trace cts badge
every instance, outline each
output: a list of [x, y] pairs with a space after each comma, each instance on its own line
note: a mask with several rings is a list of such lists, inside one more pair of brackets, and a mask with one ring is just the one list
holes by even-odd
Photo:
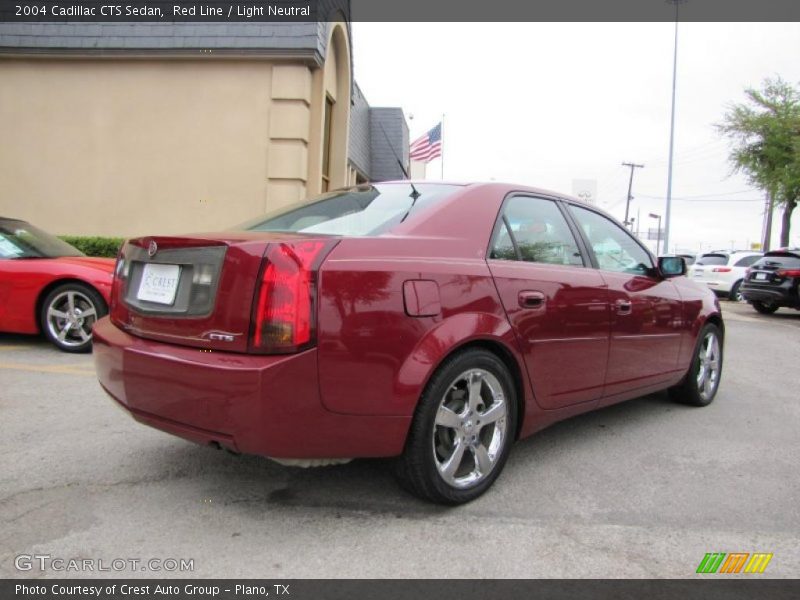
[[208, 339], [216, 341], [233, 342], [235, 338], [234, 335], [219, 333], [208, 333]]

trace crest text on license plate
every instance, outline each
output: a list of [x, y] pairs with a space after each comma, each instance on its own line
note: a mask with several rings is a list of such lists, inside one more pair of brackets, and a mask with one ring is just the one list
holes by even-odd
[[163, 304], [170, 305], [174, 303], [180, 276], [180, 266], [162, 264], [148, 263], [144, 265], [141, 281], [137, 294], [137, 299]]

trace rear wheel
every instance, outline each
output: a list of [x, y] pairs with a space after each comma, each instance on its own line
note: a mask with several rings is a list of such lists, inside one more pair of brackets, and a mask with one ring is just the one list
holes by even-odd
[[485, 492], [499, 476], [509, 453], [515, 435], [517, 412], [515, 387], [507, 368], [497, 356], [483, 349], [469, 349], [453, 356], [442, 365], [428, 384], [416, 411], [403, 456], [398, 461], [398, 478], [404, 487], [423, 499], [445, 504], [459, 504], [471, 501]]
[[45, 298], [42, 304], [40, 319], [41, 328], [47, 338], [59, 349], [68, 352], [87, 352], [91, 350], [91, 337], [93, 324], [107, 312], [106, 304], [98, 292], [85, 284], [71, 282], [57, 286]]
[[729, 295], [729, 300], [737, 302], [743, 302], [745, 301], [740, 289], [741, 288], [742, 280], [738, 280], [731, 289]]
[[721, 378], [723, 361], [723, 349], [721, 331], [716, 325], [709, 323], [702, 328], [699, 338], [699, 342], [695, 350], [691, 365], [683, 381], [678, 385], [669, 390], [670, 395], [674, 401], [695, 406], [706, 406], [711, 403], [716, 395]]
[[750, 302], [756, 311], [762, 314], [771, 314], [777, 311], [779, 307], [775, 304], [770, 302], [758, 301]]

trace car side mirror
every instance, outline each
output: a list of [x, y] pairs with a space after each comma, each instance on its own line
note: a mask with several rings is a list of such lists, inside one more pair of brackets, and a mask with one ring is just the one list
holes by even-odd
[[664, 278], [672, 278], [681, 276], [686, 274], [687, 269], [684, 257], [666, 256], [658, 257], [658, 273]]

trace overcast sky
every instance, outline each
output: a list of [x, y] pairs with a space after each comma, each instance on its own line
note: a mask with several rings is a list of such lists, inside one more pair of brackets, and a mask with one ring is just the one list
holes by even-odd
[[[445, 24], [422, 23], [402, 24], [353, 23], [354, 76], [372, 106], [401, 106], [409, 120], [412, 141], [438, 122], [444, 112], [445, 179], [510, 181], [571, 193], [573, 179], [597, 179], [599, 205], [623, 219], [629, 171], [620, 165], [624, 161], [646, 164], [635, 173], [631, 216], [641, 215], [642, 226], [656, 227], [647, 214], [665, 212], [674, 23], [593, 24], [589, 23]], [[730, 103], [742, 101], [745, 86], [758, 86], [765, 77], [777, 75], [800, 86], [800, 24], [682, 23], [679, 30], [678, 81], [671, 249], [704, 250], [734, 246], [741, 248], [761, 239], [764, 195], [750, 186], [742, 175], [731, 175], [727, 144], [713, 129]], [[800, 217], [795, 214], [791, 244], [800, 246]], [[428, 178], [440, 178], [439, 160], [428, 164]], [[780, 217], [776, 211], [772, 244], [778, 243]]]

